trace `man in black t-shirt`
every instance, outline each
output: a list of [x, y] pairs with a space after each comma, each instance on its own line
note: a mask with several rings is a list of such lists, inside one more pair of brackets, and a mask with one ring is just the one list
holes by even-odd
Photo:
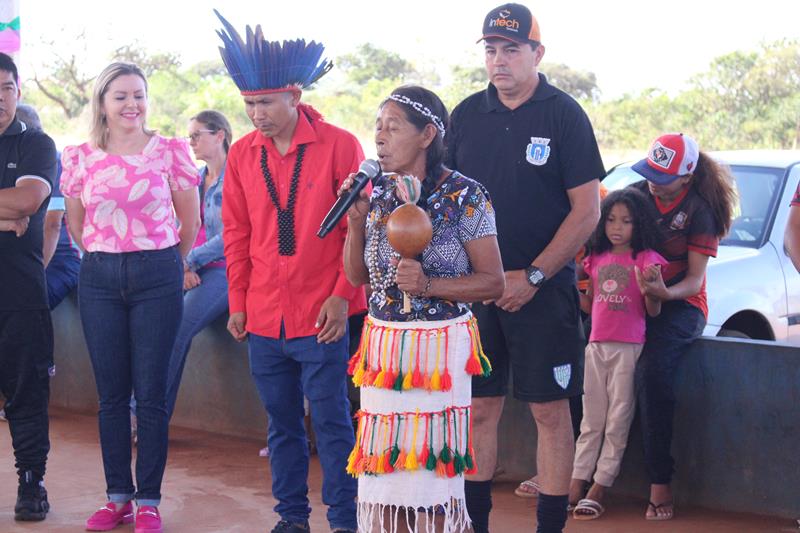
[[506, 276], [506, 289], [501, 299], [473, 306], [485, 350], [494, 367], [490, 377], [473, 379], [473, 431], [478, 473], [467, 477], [465, 489], [468, 510], [476, 533], [488, 532], [488, 517], [491, 506], [491, 480], [496, 465], [498, 424], [508, 386], [509, 369], [513, 370], [514, 397], [529, 404], [538, 428], [537, 454], [539, 490], [537, 516], [539, 533], [563, 530], [575, 447], [567, 399], [581, 394], [584, 339], [581, 325], [573, 259], [596, 225], [599, 217], [599, 179], [605, 174], [592, 128], [585, 113], [573, 99], [547, 82], [537, 69], [544, 53], [537, 21], [524, 5], [506, 4], [490, 11], [484, 22], [485, 63], [490, 83], [486, 89], [465, 99], [453, 110], [448, 138], [449, 166], [482, 183], [488, 190], [495, 206], [499, 243]]
[[43, 237], [43, 222], [56, 171], [56, 152], [54, 142], [40, 130], [30, 129], [16, 118], [16, 108], [20, 93], [16, 66], [8, 55], [0, 53], [0, 388], [5, 399], [5, 415], [9, 424], [19, 478], [18, 495], [15, 510], [15, 520], [44, 520], [49, 508], [43, 482], [49, 445], [48, 424], [49, 377], [53, 362], [53, 334], [49, 310], [42, 255]]

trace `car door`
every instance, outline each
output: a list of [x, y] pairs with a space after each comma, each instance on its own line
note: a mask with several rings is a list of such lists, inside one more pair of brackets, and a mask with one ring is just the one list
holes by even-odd
[[796, 164], [787, 169], [787, 179], [770, 237], [770, 241], [778, 252], [784, 275], [784, 279], [787, 293], [787, 314], [788, 332], [786, 341], [800, 347], [800, 275], [795, 268], [784, 247], [784, 235], [790, 204], [800, 179], [800, 165]]

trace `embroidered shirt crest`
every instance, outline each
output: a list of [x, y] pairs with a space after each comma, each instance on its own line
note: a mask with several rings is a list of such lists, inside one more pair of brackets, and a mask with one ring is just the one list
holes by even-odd
[[550, 155], [549, 138], [531, 137], [531, 143], [527, 145], [526, 156], [527, 161], [533, 165], [540, 166], [545, 165]]

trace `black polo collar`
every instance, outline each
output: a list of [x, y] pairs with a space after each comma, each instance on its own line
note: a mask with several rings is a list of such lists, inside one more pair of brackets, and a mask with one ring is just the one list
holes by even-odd
[[[490, 82], [484, 93], [484, 97], [481, 102], [480, 111], [485, 113], [492, 112], [504, 112], [509, 110], [499, 99], [496, 87]], [[533, 102], [545, 100], [553, 97], [557, 95], [557, 91], [547, 80], [546, 76], [542, 73], [538, 73], [539, 82], [535, 91], [531, 98], [522, 105], [524, 106]]]
[[18, 135], [22, 133], [28, 129], [26, 124], [15, 117], [13, 121], [0, 136], [9, 136]]

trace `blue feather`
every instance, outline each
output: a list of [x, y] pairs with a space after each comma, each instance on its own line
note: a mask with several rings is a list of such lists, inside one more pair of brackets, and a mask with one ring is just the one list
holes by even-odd
[[279, 42], [265, 40], [260, 24], [256, 26], [254, 31], [248, 24], [244, 41], [233, 26], [215, 9], [214, 12], [222, 23], [223, 29], [216, 32], [223, 44], [219, 49], [224, 64], [240, 91], [254, 91], [295, 86], [306, 88], [330, 71], [333, 65], [328, 59], [322, 59], [325, 46], [314, 41], [308, 43], [303, 39]]

